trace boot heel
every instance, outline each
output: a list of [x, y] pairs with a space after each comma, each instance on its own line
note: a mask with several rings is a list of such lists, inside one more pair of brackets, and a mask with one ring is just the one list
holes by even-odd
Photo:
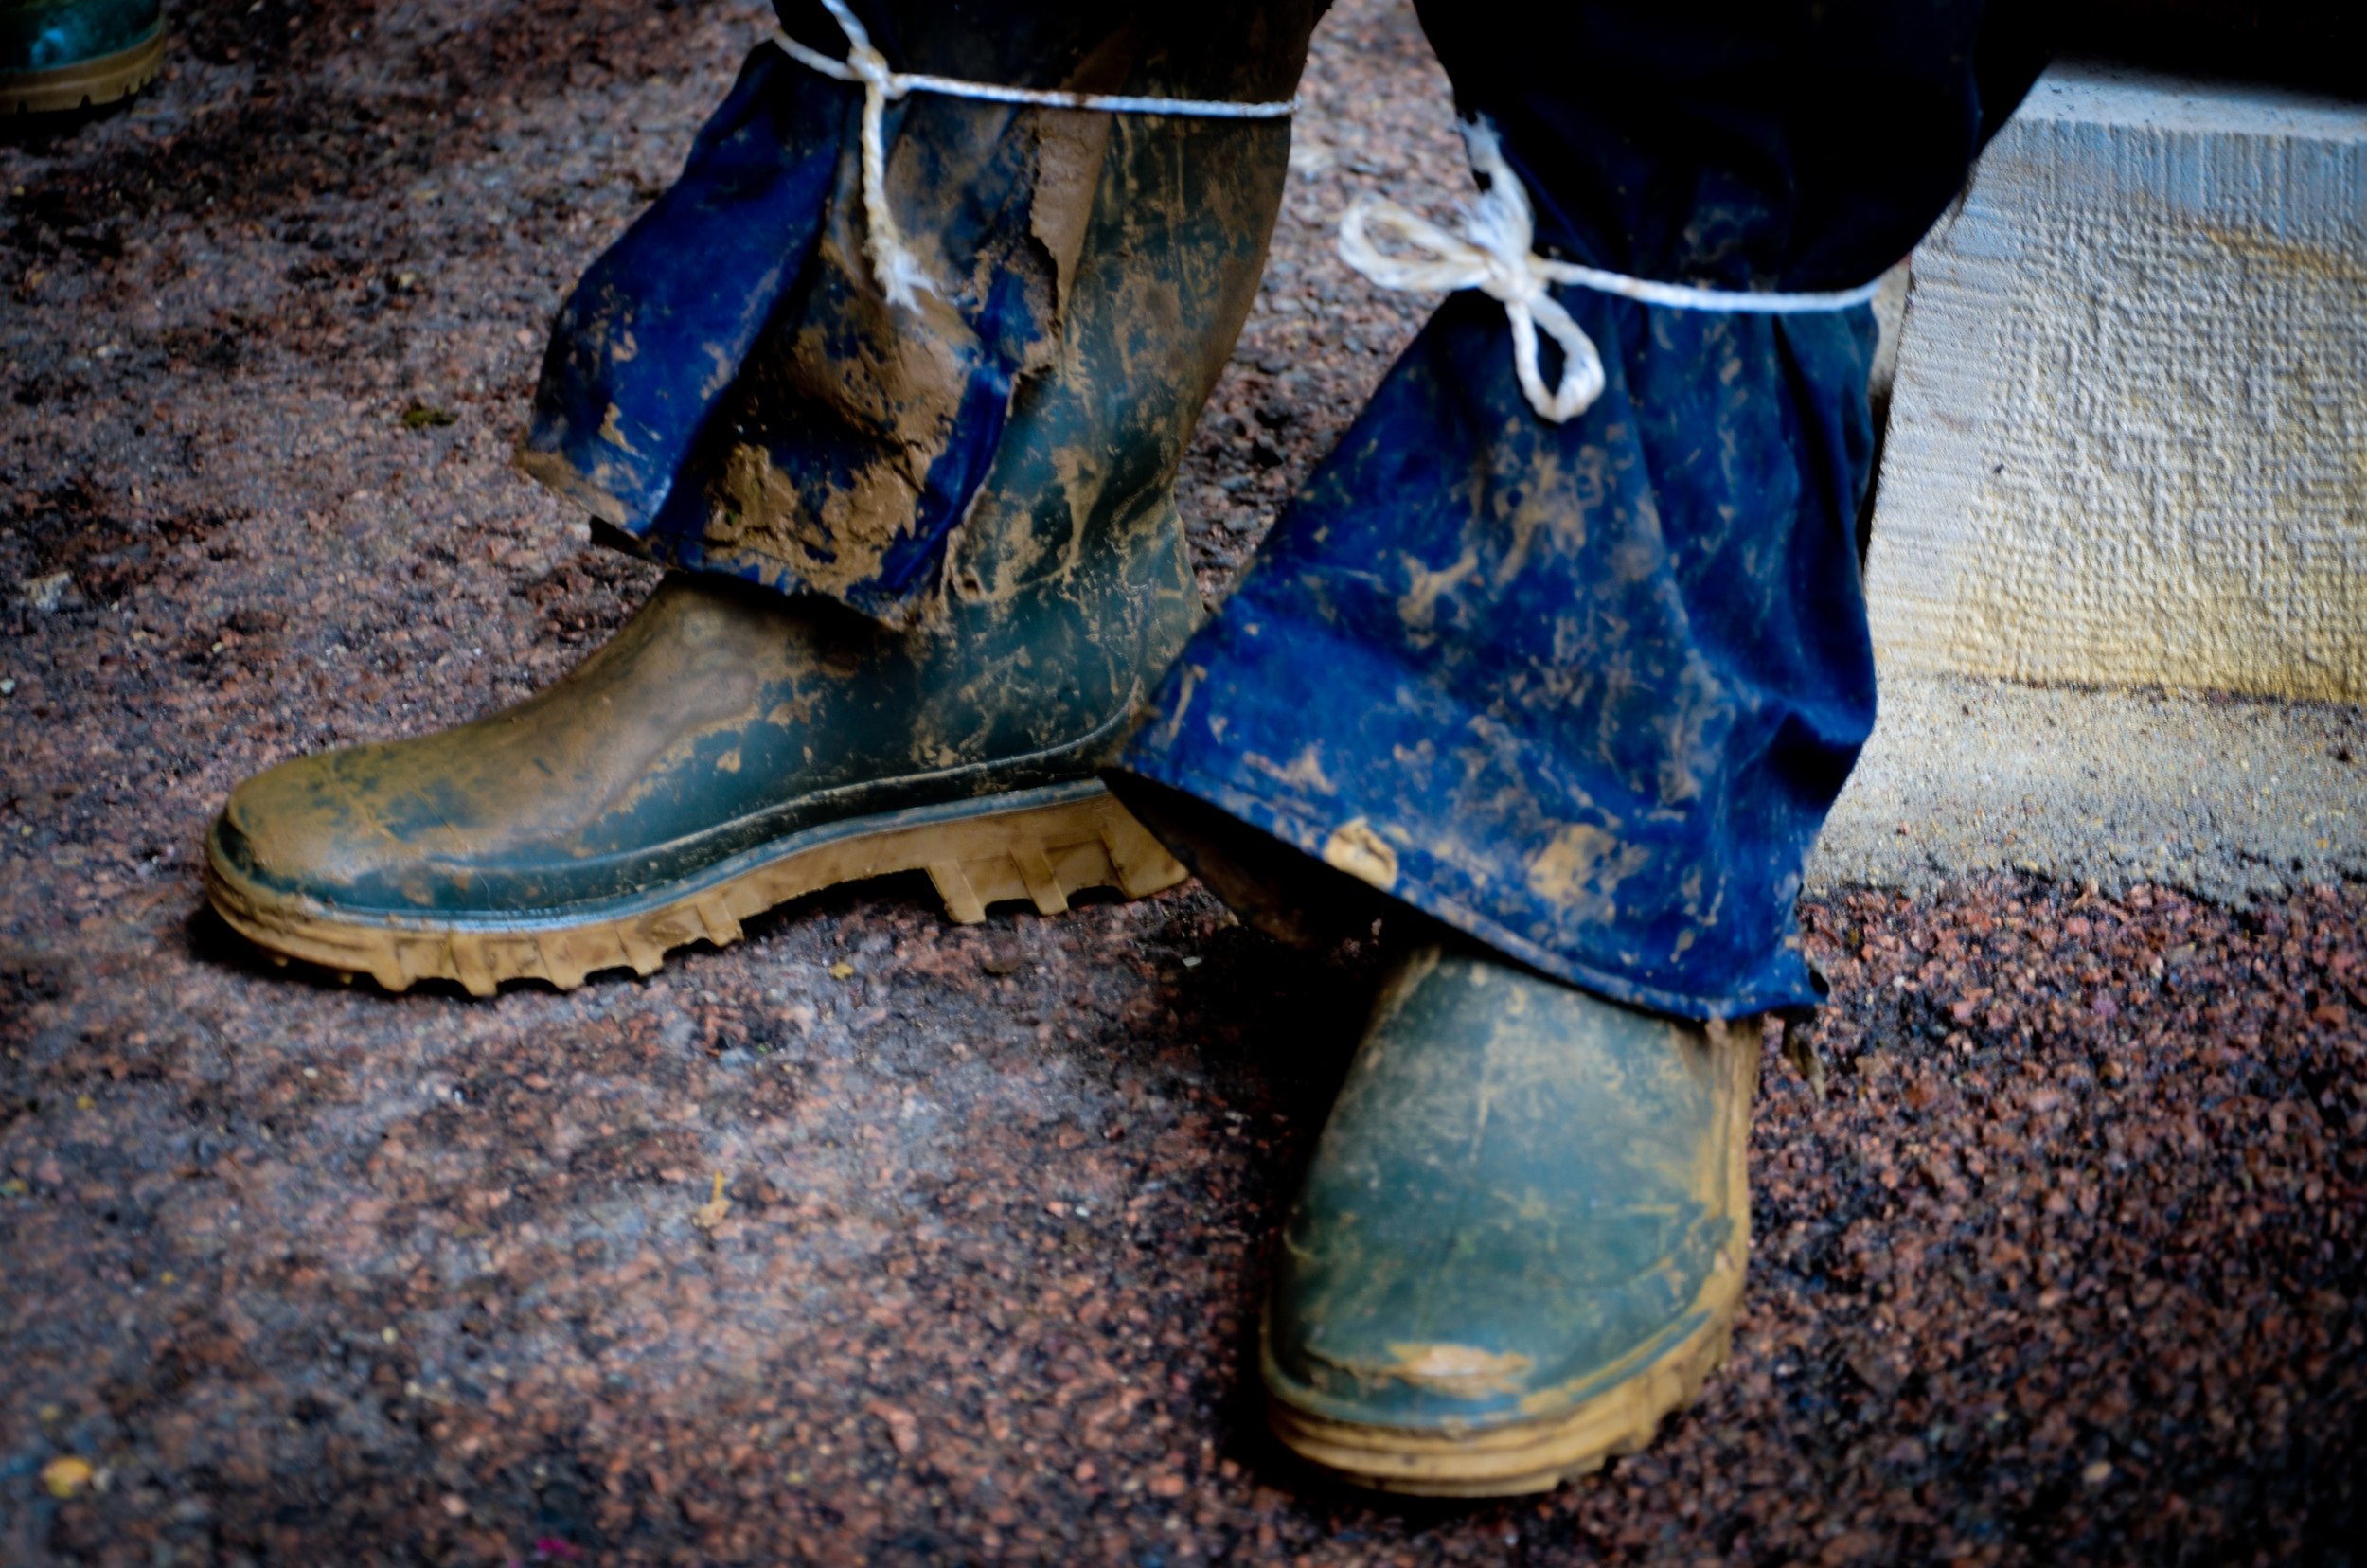
[[1147, 896], [1183, 881], [1188, 872], [1111, 795], [1098, 796], [948, 826], [944, 837], [952, 853], [934, 856], [926, 866], [952, 920], [967, 924], [984, 920], [988, 904], [1028, 900], [1043, 916], [1066, 912], [1068, 896], [1093, 887], [1114, 887], [1130, 899]]

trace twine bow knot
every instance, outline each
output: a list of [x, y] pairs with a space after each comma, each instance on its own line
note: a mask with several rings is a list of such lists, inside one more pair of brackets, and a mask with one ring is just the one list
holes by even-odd
[[[1881, 285], [1880, 277], [1850, 290], [1827, 293], [1723, 291], [1646, 279], [1534, 255], [1534, 215], [1524, 187], [1504, 160], [1494, 126], [1484, 116], [1462, 126], [1471, 165], [1487, 184], [1475, 206], [1467, 211], [1464, 235], [1453, 235], [1391, 202], [1368, 197], [1354, 204], [1341, 220], [1337, 248], [1346, 264], [1386, 289], [1434, 292], [1477, 289], [1503, 302], [1512, 331], [1516, 372], [1523, 393], [1539, 416], [1559, 424], [1591, 407], [1605, 388], [1605, 373], [1598, 350], [1547, 288], [1552, 283], [1573, 284], [1653, 305], [1722, 313], [1782, 314], [1838, 311], [1868, 303]], [[1539, 327], [1563, 349], [1563, 369], [1557, 387], [1547, 389], [1539, 367], [1538, 334]], [[1379, 230], [1429, 259], [1389, 256], [1373, 244], [1372, 231]]]
[[[1483, 118], [1462, 126], [1473, 169], [1486, 180], [1486, 187], [1466, 218], [1465, 234], [1459, 237], [1388, 201], [1367, 198], [1353, 205], [1340, 222], [1338, 248], [1346, 263], [1384, 288], [1444, 293], [1475, 288], [1503, 302], [1512, 332], [1516, 372], [1526, 398], [1540, 416], [1558, 424], [1590, 407], [1603, 390], [1606, 377], [1596, 347], [1548, 290], [1557, 264], [1533, 253], [1534, 216], [1523, 187], [1504, 160], [1494, 129]], [[1540, 371], [1538, 334], [1540, 326], [1564, 351], [1559, 384], [1549, 391]], [[1429, 258], [1389, 257], [1374, 244], [1369, 232], [1377, 229]]]

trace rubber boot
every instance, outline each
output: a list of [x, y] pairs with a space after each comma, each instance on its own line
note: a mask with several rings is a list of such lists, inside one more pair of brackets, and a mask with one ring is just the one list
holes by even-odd
[[106, 106], [134, 94], [153, 80], [162, 67], [164, 33], [160, 0], [0, 0], [0, 114], [57, 113]]
[[1104, 768], [1100, 777], [1135, 819], [1247, 924], [1289, 946], [1308, 951], [1375, 935], [1376, 923], [1410, 915], [1426, 931], [1435, 923], [1360, 880], [1299, 851], [1205, 801], [1123, 768]]
[[[732, 941], [754, 913], [830, 882], [925, 869], [955, 920], [975, 920], [1001, 899], [1057, 913], [1082, 887], [1147, 894], [1185, 874], [1094, 778], [1201, 613], [1171, 488], [1193, 425], [1252, 304], [1288, 169], [1283, 123], [1073, 116], [1093, 159], [1074, 223], [1039, 212], [1034, 229], [1059, 256], [1059, 328], [1041, 368], [1019, 386], [985, 479], [964, 513], [928, 612], [891, 626], [814, 592], [777, 594], [712, 575], [675, 574], [611, 643], [550, 688], [514, 708], [438, 735], [298, 758], [235, 790], [207, 841], [208, 892], [226, 921], [272, 953], [374, 976], [390, 990], [439, 976], [484, 995], [513, 977], [572, 987], [603, 968], [656, 969], [671, 947]], [[747, 372], [739, 425], [752, 429], [774, 383], [859, 382], [884, 356], [866, 350], [863, 321], [894, 319], [863, 269], [860, 202], [845, 201], [817, 252], [820, 278], [800, 288], [807, 311], [838, 311], [824, 329], [792, 318], [775, 336], [792, 347]], [[773, 490], [755, 485], [717, 496], [711, 541], [795, 531], [760, 515]]]
[[1623, 1008], [1459, 941], [1417, 947], [1393, 968], [1288, 1219], [1262, 1328], [1262, 1366], [1273, 1431], [1294, 1452], [1366, 1488], [1433, 1496], [1493, 1496], [1542, 1490], [1647, 1443], [1664, 1415], [1688, 1402], [1726, 1352], [1741, 1295], [1749, 1244], [1746, 1149], [1760, 1032], [1749, 1024], [1707, 1026]]

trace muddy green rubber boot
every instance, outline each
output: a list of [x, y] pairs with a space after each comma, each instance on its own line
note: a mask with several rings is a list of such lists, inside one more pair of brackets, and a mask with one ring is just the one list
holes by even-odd
[[102, 107], [133, 95], [153, 80], [162, 67], [164, 33], [160, 0], [0, 0], [0, 114], [53, 113]]
[[[1093, 777], [1202, 613], [1171, 487], [1194, 423], [1253, 302], [1287, 173], [1289, 129], [1280, 122], [1171, 123], [1077, 115], [1057, 125], [1066, 167], [1085, 170], [1077, 205], [1047, 211], [1041, 183], [1033, 230], [1059, 275], [1060, 319], [1041, 369], [1020, 385], [987, 473], [948, 548], [939, 596], [906, 625], [871, 619], [819, 593], [777, 594], [710, 575], [675, 574], [611, 643], [550, 688], [516, 707], [437, 735], [297, 758], [238, 786], [208, 838], [208, 894], [228, 923], [274, 953], [375, 977], [389, 989], [441, 976], [482, 995], [515, 977], [571, 987], [603, 968], [656, 969], [671, 947], [732, 941], [755, 913], [833, 882], [925, 869], [955, 920], [978, 920], [995, 900], [1023, 900], [1050, 914], [1087, 886], [1143, 895], [1185, 874]], [[847, 200], [819, 245], [821, 275], [776, 340], [789, 346], [744, 375], [752, 430], [774, 386], [871, 385], [881, 365], [928, 359], [927, 320], [884, 310], [863, 270], [860, 201]], [[720, 493], [712, 540], [793, 532], [796, 517], [766, 518], [774, 490]], [[857, 476], [850, 510], [902, 482], [886, 462]]]
[[1749, 1240], [1746, 1145], [1760, 1032], [1747, 1024], [1706, 1026], [1622, 1008], [1462, 942], [1419, 947], [1393, 967], [1286, 1225], [1262, 1331], [1262, 1363], [1272, 1429], [1296, 1452], [1364, 1487], [1422, 1495], [1489, 1496], [1540, 1490], [1646, 1444], [1663, 1416], [1689, 1401], [1726, 1352], [1744, 1281]]

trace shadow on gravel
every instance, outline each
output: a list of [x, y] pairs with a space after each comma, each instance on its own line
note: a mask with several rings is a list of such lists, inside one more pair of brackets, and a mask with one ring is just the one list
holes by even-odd
[[43, 156], [56, 155], [87, 128], [128, 113], [136, 99], [125, 99], [101, 107], [86, 106], [78, 110], [33, 114], [12, 114], [0, 116], [0, 147], [24, 150]]

